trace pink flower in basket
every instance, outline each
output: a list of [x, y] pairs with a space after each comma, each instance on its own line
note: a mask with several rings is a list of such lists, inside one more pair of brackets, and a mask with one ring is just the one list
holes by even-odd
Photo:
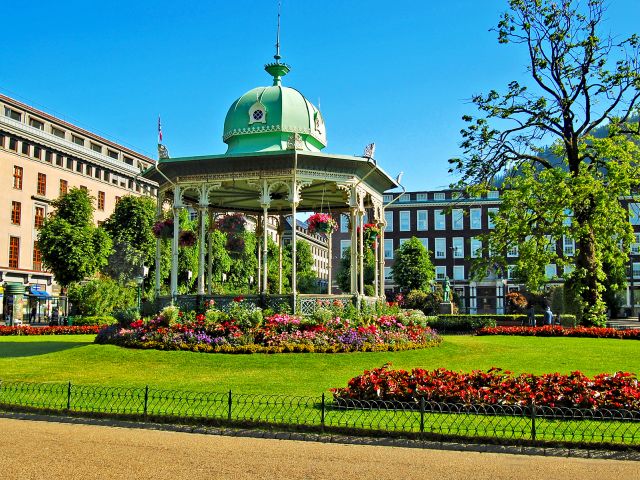
[[309, 217], [307, 221], [308, 229], [311, 233], [322, 233], [329, 234], [336, 230], [337, 230], [337, 223], [334, 218], [330, 215], [325, 213], [315, 213]]

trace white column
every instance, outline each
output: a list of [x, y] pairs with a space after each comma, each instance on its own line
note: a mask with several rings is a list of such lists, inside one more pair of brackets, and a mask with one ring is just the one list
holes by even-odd
[[351, 207], [350, 210], [351, 242], [350, 253], [350, 267], [351, 281], [350, 283], [351, 289], [350, 293], [353, 295], [357, 294], [357, 253], [358, 249], [357, 240], [357, 224], [356, 207]]
[[[155, 297], [159, 298], [161, 291], [161, 257], [162, 239], [157, 237], [156, 241], [155, 264]], [[162, 216], [162, 195], [159, 193], [157, 202], [156, 219], [158, 221], [160, 221]]]
[[291, 278], [292, 284], [292, 293], [293, 297], [294, 313], [296, 313], [297, 307], [297, 244], [297, 237], [296, 218], [297, 202], [292, 202], [292, 274]]
[[174, 206], [173, 210], [174, 216], [174, 229], [172, 243], [171, 282], [171, 295], [173, 300], [178, 294], [178, 269], [179, 247], [178, 238], [179, 240], [180, 223], [179, 214], [180, 208], [179, 203], [179, 196], [178, 194], [174, 200]]
[[285, 217], [281, 215], [279, 218], [278, 235], [278, 243], [279, 257], [278, 261], [279, 267], [279, 280], [278, 291], [279, 295], [282, 295], [283, 287], [283, 252], [284, 244], [283, 240], [284, 232], [284, 225]]
[[327, 293], [330, 294], [332, 293], [332, 232], [327, 233], [328, 247], [328, 254], [327, 277], [328, 285], [327, 289]]
[[212, 266], [213, 259], [212, 258], [213, 251], [212, 238], [212, 234], [213, 233], [209, 232], [208, 252], [207, 271], [207, 294], [210, 295], [212, 294], [212, 280], [213, 282], [212, 273], [213, 273]]
[[258, 292], [262, 293], [262, 247], [261, 238], [258, 234], [259, 226], [257, 223], [256, 228], [257, 254], [258, 265], [257, 268], [257, 288]]
[[199, 233], [199, 252], [198, 275], [198, 295], [204, 295], [205, 291], [205, 262], [206, 234], [205, 227], [206, 227], [205, 216], [208, 209], [208, 205], [199, 205], [200, 232]]
[[379, 269], [379, 282], [380, 296], [385, 298], [385, 256], [384, 249], [385, 251], [384, 242], [384, 231], [386, 224], [383, 220], [383, 222], [379, 223], [380, 228], [379, 243], [379, 256], [380, 260]]
[[267, 294], [268, 292], [268, 279], [267, 281], [268, 273], [268, 216], [268, 204], [263, 204], [263, 231], [262, 266], [263, 275], [262, 289], [262, 293]]
[[360, 209], [362, 210], [358, 210], [359, 237], [358, 240], [358, 254], [359, 288], [359, 295], [365, 295], [364, 282], [364, 216], [364, 210]]

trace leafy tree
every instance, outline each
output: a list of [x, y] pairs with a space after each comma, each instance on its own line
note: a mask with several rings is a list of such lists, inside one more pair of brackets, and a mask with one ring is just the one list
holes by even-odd
[[[576, 240], [575, 269], [571, 278], [573, 291], [580, 298], [582, 321], [587, 324], [598, 324], [604, 321], [605, 306], [602, 299], [605, 277], [602, 266], [605, 258], [618, 264], [624, 261], [625, 253], [611, 247], [618, 239], [627, 240], [628, 229], [618, 221], [599, 224], [603, 210], [615, 208], [614, 196], [625, 188], [624, 181], [619, 176], [624, 172], [638, 179], [634, 165], [619, 157], [617, 149], [628, 150], [628, 135], [640, 135], [640, 126], [631, 123], [640, 99], [639, 40], [636, 35], [620, 42], [601, 32], [604, 9], [604, 0], [554, 2], [537, 0], [509, 0], [510, 11], [502, 16], [497, 28], [499, 43], [523, 45], [526, 52], [530, 84], [510, 83], [504, 95], [494, 91], [473, 96], [472, 100], [480, 112], [479, 118], [464, 116], [467, 125], [462, 131], [463, 157], [451, 160], [451, 171], [462, 175], [457, 187], [478, 194], [492, 184], [495, 178], [507, 172], [526, 177], [522, 180], [513, 180], [505, 186], [514, 190], [514, 196], [501, 206], [500, 217], [508, 213], [507, 209], [517, 206], [517, 195], [527, 206], [526, 197], [540, 202], [533, 215], [523, 206], [509, 217], [518, 224], [495, 233], [505, 235], [502, 246], [509, 242], [516, 245], [526, 234], [526, 224], [534, 221], [534, 237], [541, 232], [545, 214], [556, 227], [568, 209], [572, 214], [573, 226], [568, 233]], [[520, 247], [520, 251], [535, 251], [546, 261], [543, 247], [546, 237], [539, 237]], [[528, 262], [526, 267], [534, 270], [529, 276], [536, 285], [541, 277], [541, 262]], [[610, 125], [603, 143], [595, 140], [593, 134], [603, 125]], [[540, 146], [553, 144], [553, 152], [561, 161], [557, 161]], [[606, 191], [611, 183], [617, 183], [618, 191]], [[546, 233], [555, 236], [560, 228], [552, 229]]]
[[[303, 240], [296, 240], [296, 269], [297, 285], [299, 293], [312, 293], [318, 291], [317, 282], [317, 273], [313, 270], [314, 262], [313, 257], [309, 243]], [[287, 263], [286, 268], [283, 273], [287, 273], [289, 279], [291, 278], [292, 268], [292, 247], [290, 243], [284, 246], [283, 257], [283, 264], [286, 257]]]
[[[341, 259], [336, 276], [336, 280], [339, 287], [344, 293], [349, 293], [351, 288], [351, 258], [350, 247], [346, 248]], [[372, 287], [375, 279], [375, 257], [373, 251], [368, 248], [364, 248], [364, 281], [365, 287], [370, 284]]]
[[63, 287], [67, 287], [70, 283], [82, 280], [93, 275], [97, 270], [104, 266], [111, 251], [111, 240], [104, 230], [93, 225], [92, 199], [85, 190], [73, 188], [66, 194], [51, 203], [56, 210], [44, 223], [38, 233], [38, 245], [42, 255], [44, 265], [53, 272], [56, 279]]
[[[104, 230], [108, 233], [112, 241], [114, 250], [110, 256], [107, 265], [102, 269], [104, 273], [122, 282], [129, 281], [142, 274], [142, 266], [146, 265], [151, 269], [155, 269], [155, 253], [156, 239], [151, 231], [155, 220], [155, 205], [152, 198], [128, 195], [121, 198], [112, 214], [103, 225]], [[153, 272], [148, 276], [152, 278]]]
[[69, 286], [68, 296], [70, 301], [82, 316], [102, 316], [109, 315], [115, 310], [122, 310], [128, 307], [135, 306], [136, 298], [134, 289], [124, 287], [116, 281], [109, 278], [97, 278], [85, 283], [74, 283]]
[[395, 282], [403, 291], [418, 290], [426, 290], [430, 284], [431, 281], [435, 279], [435, 270], [431, 262], [428, 250], [424, 246], [417, 237], [412, 237], [398, 248], [395, 252], [395, 261], [391, 271]]

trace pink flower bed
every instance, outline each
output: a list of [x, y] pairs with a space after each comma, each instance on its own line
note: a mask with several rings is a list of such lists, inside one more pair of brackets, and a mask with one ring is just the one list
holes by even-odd
[[332, 389], [335, 399], [382, 400], [389, 401], [418, 402], [421, 396], [432, 402], [481, 405], [529, 405], [533, 403], [539, 406], [585, 408], [593, 409], [606, 408], [640, 410], [640, 387], [635, 374], [626, 372], [604, 373], [589, 377], [578, 371], [566, 375], [555, 373], [536, 375], [527, 373], [518, 375], [495, 367], [485, 372], [477, 370], [467, 373], [438, 369], [432, 371], [416, 368], [410, 372], [403, 370], [391, 370], [387, 364], [382, 367], [366, 371], [361, 375], [349, 380], [347, 387]]
[[561, 326], [553, 326], [552, 325], [539, 327], [517, 326], [493, 327], [484, 327], [475, 331], [476, 335], [502, 335], [525, 336], [564, 337], [608, 338], [629, 339], [640, 339], [640, 329], [631, 329], [621, 330], [612, 328], [590, 327], [577, 327], [565, 328]]

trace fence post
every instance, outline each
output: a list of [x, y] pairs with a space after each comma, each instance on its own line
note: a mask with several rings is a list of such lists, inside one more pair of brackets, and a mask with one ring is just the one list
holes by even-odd
[[534, 442], [536, 439], [536, 405], [534, 400], [532, 400], [531, 407], [531, 438]]
[[72, 385], [70, 381], [68, 382], [67, 395], [67, 405], [66, 409], [69, 410], [70, 410], [71, 400], [71, 391]]
[[231, 421], [232, 415], [232, 392], [233, 391], [229, 390], [228, 395], [228, 421]]
[[324, 432], [325, 422], [325, 410], [326, 406], [325, 399], [325, 394], [323, 391], [321, 399], [321, 431]]
[[147, 385], [145, 386], [144, 403], [143, 412], [145, 422], [147, 420], [148, 412], [148, 402], [149, 386]]
[[425, 401], [424, 396], [420, 396], [420, 433], [424, 433], [424, 426], [425, 406]]

